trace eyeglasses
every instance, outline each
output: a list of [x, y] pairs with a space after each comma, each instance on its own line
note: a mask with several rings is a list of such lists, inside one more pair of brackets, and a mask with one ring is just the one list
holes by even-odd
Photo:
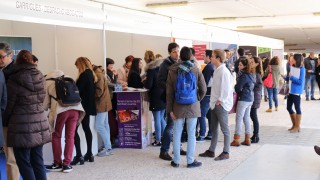
[[0, 59], [3, 59], [7, 57], [8, 56], [10, 55], [8, 54], [4, 55], [3, 56], [1, 55], [0, 54]]

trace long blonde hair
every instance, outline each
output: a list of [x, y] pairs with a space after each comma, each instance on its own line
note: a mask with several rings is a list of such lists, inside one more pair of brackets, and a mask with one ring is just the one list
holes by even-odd
[[93, 70], [91, 61], [86, 57], [78, 57], [76, 60], [75, 64], [78, 68], [79, 72], [78, 74], [78, 78], [77, 79], [79, 78], [80, 74], [82, 74], [86, 69], [90, 69], [92, 71], [94, 78], [94, 82], [97, 82], [97, 78], [98, 79], [94, 71]]

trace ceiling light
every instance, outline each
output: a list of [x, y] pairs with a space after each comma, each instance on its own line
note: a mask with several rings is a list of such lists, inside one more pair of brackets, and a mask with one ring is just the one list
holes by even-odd
[[313, 15], [316, 16], [320, 16], [320, 12], [314, 12]]
[[259, 25], [255, 26], [237, 26], [237, 29], [252, 29], [263, 28], [263, 26]]
[[180, 6], [184, 6], [188, 4], [188, 1], [180, 1], [176, 2], [171, 2], [155, 3], [151, 3], [144, 5], [147, 7], [151, 8], [166, 7]]
[[298, 51], [307, 50], [304, 48], [292, 48], [294, 49], [290, 49], [288, 50], [294, 51]]
[[297, 44], [285, 44], [285, 46], [297, 46]]
[[236, 17], [217, 17], [213, 18], [203, 18], [204, 21], [231, 21], [236, 20]]

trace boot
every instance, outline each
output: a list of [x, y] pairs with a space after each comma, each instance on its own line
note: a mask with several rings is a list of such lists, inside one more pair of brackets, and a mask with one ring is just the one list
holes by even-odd
[[292, 127], [289, 129], [287, 130], [290, 131], [294, 128], [295, 124], [295, 122], [296, 114], [294, 113], [295, 114], [290, 114], [290, 116], [292, 123]]
[[267, 96], [264, 96], [264, 101], [267, 102], [268, 100]]
[[245, 140], [240, 144], [250, 146], [251, 144], [250, 138], [250, 134], [245, 134]]
[[240, 135], [234, 134], [234, 139], [232, 143], [231, 142], [230, 146], [240, 146]]
[[301, 118], [301, 114], [296, 114], [295, 123], [295, 124], [294, 128], [289, 132], [294, 133], [300, 132], [300, 128]]
[[254, 135], [249, 139], [251, 139], [251, 143], [258, 143], [259, 141], [259, 135], [257, 134], [255, 135]]

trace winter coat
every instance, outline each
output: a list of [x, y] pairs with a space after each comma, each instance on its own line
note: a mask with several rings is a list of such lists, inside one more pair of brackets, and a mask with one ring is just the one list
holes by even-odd
[[[0, 114], [1, 112], [0, 117], [0, 122], [2, 125], [2, 116], [6, 108], [7, 102], [7, 97], [6, 82], [4, 74], [1, 70], [0, 73], [0, 107], [1, 109]], [[3, 128], [3, 127], [4, 126], [0, 126], [0, 146], [4, 146]]]
[[57, 119], [57, 115], [63, 112], [70, 110], [75, 110], [79, 111], [79, 118], [77, 124], [78, 126], [83, 119], [85, 115], [85, 113], [81, 103], [75, 106], [71, 106], [65, 107], [60, 106], [58, 102], [54, 99], [51, 97], [57, 97], [56, 92], [55, 81], [53, 80], [49, 80], [47, 79], [54, 78], [55, 78], [63, 76], [65, 74], [61, 71], [59, 70], [55, 70], [47, 74], [46, 79], [46, 93], [44, 101], [44, 110], [50, 110], [48, 115], [48, 119], [52, 133], [54, 130], [54, 126]]
[[136, 72], [132, 71], [129, 73], [128, 80], [128, 87], [139, 88], [143, 88], [143, 85], [142, 80], [140, 76], [141, 75]]
[[261, 74], [257, 73], [255, 75], [256, 82], [255, 82], [253, 91], [254, 93], [254, 99], [253, 104], [251, 108], [253, 108], [258, 109], [260, 107], [262, 92], [261, 94], [262, 90], [262, 86], [263, 84]]
[[240, 73], [242, 74], [238, 77], [237, 82], [235, 86], [235, 91], [238, 95], [239, 101], [252, 102], [253, 102], [253, 93], [254, 85], [256, 81], [253, 75], [248, 73]]
[[206, 93], [206, 84], [203, 76], [199, 69], [195, 66], [194, 65], [191, 69], [192, 73], [196, 76], [197, 82], [197, 89], [198, 99], [199, 100], [194, 103], [189, 105], [179, 104], [175, 101], [176, 80], [178, 75], [178, 68], [181, 63], [176, 63], [169, 68], [169, 71], [166, 86], [166, 101], [167, 99], [166, 105], [167, 113], [169, 113], [173, 112], [175, 116], [177, 119], [182, 118], [194, 118], [201, 117], [200, 101], [202, 100]]
[[7, 66], [2, 69], [3, 72], [5, 77], [6, 82], [7, 82], [10, 75], [14, 70], [13, 65], [15, 61], [16, 60], [12, 60]]
[[112, 105], [110, 95], [106, 77], [105, 78], [105, 73], [104, 69], [100, 66], [95, 66], [93, 67], [95, 74], [96, 74], [98, 79], [96, 83], [95, 82], [96, 89], [95, 94], [96, 100], [96, 104], [97, 112], [99, 113], [103, 112], [107, 112], [111, 110], [112, 109]]
[[152, 111], [159, 111], [165, 109], [166, 106], [164, 102], [159, 95], [163, 93], [164, 90], [158, 87], [157, 82], [157, 77], [159, 70], [160, 64], [164, 61], [159, 59], [146, 64], [145, 72], [147, 72], [146, 79], [144, 82], [144, 87], [147, 89], [149, 89], [149, 97], [150, 101], [149, 110]]
[[36, 65], [27, 63], [16, 65], [15, 71], [10, 75], [7, 83], [8, 97], [8, 102], [6, 110], [4, 114], [5, 124], [8, 124], [7, 143], [7, 147], [26, 148], [31, 148], [43, 145], [51, 141], [51, 133], [50, 133], [48, 120], [44, 111], [43, 104], [45, 96], [45, 79], [41, 72], [38, 70]]
[[[272, 70], [273, 84], [272, 88], [276, 88], [279, 89], [280, 87], [279, 81], [280, 79], [280, 65], [271, 65]], [[266, 78], [270, 71], [269, 69], [269, 65], [268, 68], [267, 68], [263, 78], [264, 79]]]
[[82, 72], [76, 82], [76, 84], [79, 90], [80, 96], [82, 100], [81, 103], [87, 115], [96, 115], [97, 113], [96, 109], [95, 96], [95, 91], [94, 76], [91, 70], [89, 69], [87, 69], [83, 72]]
[[164, 103], [166, 102], [166, 83], [168, 75], [169, 69], [170, 66], [176, 63], [176, 61], [174, 61], [169, 55], [161, 64], [159, 68], [159, 71], [157, 77], [157, 83], [158, 87], [162, 89], [163, 91], [163, 93], [159, 95]]
[[124, 67], [119, 68], [117, 72], [118, 74], [118, 83], [125, 84], [127, 84], [128, 80], [129, 69], [127, 69], [127, 68], [123, 66]]

